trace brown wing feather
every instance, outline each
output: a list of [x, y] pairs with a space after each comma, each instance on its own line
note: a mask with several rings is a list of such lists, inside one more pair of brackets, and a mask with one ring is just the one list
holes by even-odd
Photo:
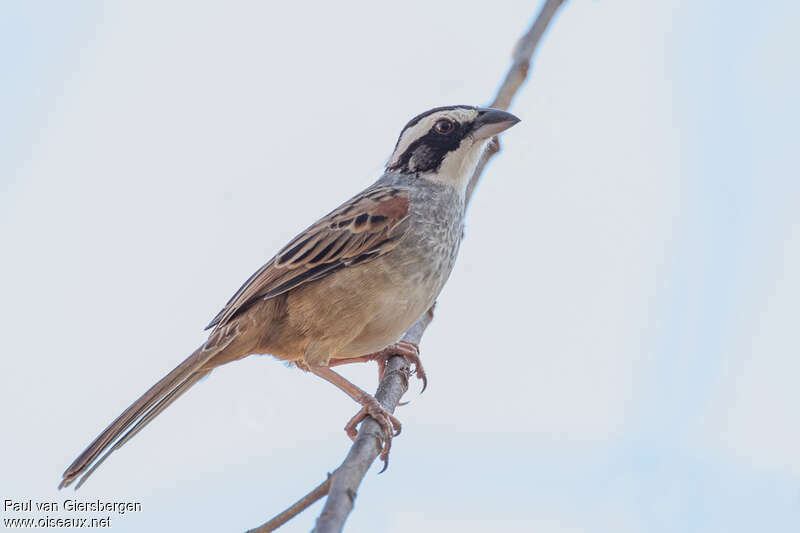
[[257, 300], [271, 298], [307, 282], [319, 279], [351, 264], [369, 261], [395, 248], [406, 230], [409, 207], [408, 190], [391, 187], [380, 187], [366, 191], [351, 199], [304, 231], [283, 248], [280, 252], [250, 277], [206, 328], [219, 327]]

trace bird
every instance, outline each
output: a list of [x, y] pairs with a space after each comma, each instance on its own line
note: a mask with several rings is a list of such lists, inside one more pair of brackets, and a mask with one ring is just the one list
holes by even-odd
[[109, 424], [65, 470], [58, 488], [67, 487], [80, 477], [76, 490], [109, 455], [120, 448], [174, 401], [218, 366], [255, 354], [269, 354], [334, 384], [362, 407], [344, 428], [348, 436], [355, 439], [357, 424], [369, 415], [378, 421], [382, 429], [381, 459], [387, 464], [392, 438], [401, 432], [400, 421], [380, 405], [374, 397], [340, 375], [331, 367], [357, 362], [378, 361], [380, 376], [390, 355], [407, 356], [425, 387], [427, 381], [416, 344], [400, 340], [403, 333], [431, 308], [453, 269], [463, 233], [466, 191], [480, 159], [492, 138], [518, 123], [521, 119], [503, 110], [465, 105], [435, 107], [412, 118], [402, 130], [380, 179], [301, 232], [249, 278], [205, 328], [211, 330], [206, 341]]

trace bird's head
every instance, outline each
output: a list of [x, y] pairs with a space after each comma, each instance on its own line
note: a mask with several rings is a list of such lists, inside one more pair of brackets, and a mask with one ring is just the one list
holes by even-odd
[[481, 155], [492, 137], [518, 123], [520, 119], [510, 113], [497, 109], [458, 105], [431, 109], [411, 119], [402, 130], [392, 155], [386, 167], [387, 171], [412, 174], [452, 185], [464, 190], [475, 169]]

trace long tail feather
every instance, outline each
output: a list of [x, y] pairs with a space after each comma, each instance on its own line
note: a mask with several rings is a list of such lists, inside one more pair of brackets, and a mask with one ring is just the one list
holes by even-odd
[[75, 486], [75, 490], [81, 487], [91, 475], [112, 453], [120, 448], [141, 430], [161, 412], [186, 391], [208, 374], [211, 371], [206, 371], [193, 374], [158, 402], [155, 406], [118, 440], [100, 457], [92, 464], [90, 468], [83, 473]]
[[209, 349], [207, 345], [200, 348], [154, 385], [112, 422], [78, 457], [65, 471], [58, 489], [69, 486], [77, 477], [84, 475], [76, 487], [80, 487], [101, 463], [112, 453], [123, 445], [175, 400], [211, 371], [202, 368], [211, 358], [220, 353], [229, 343]]

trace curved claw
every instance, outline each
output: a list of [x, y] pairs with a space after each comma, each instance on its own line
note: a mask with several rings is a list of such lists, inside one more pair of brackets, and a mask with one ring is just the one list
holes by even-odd
[[388, 454], [388, 449], [385, 457], [383, 452], [382, 452], [380, 457], [383, 462], [383, 468], [378, 472], [378, 476], [379, 475], [383, 473], [387, 470], [389, 461]]
[[427, 387], [427, 379], [426, 375], [419, 365], [418, 363], [416, 366], [415, 364], [415, 373], [419, 379], [421, 379], [423, 383], [423, 386], [420, 392], [420, 394], [424, 393]]

